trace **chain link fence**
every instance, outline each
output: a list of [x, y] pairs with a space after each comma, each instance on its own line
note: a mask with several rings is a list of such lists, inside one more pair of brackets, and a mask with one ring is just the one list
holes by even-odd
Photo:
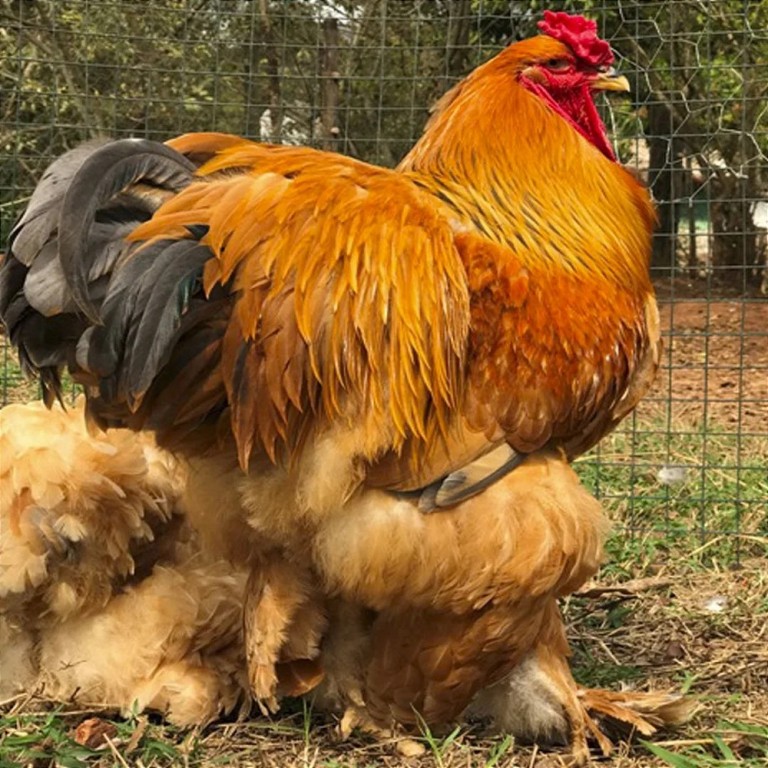
[[[111, 2], [107, 0], [4, 0], [0, 5], [0, 227], [3, 241], [47, 163], [71, 146], [93, 136], [139, 136], [161, 139], [187, 131], [222, 130], [268, 141], [316, 146], [393, 166], [418, 137], [433, 102], [455, 81], [508, 42], [534, 34], [543, 7], [589, 14], [616, 49], [619, 67], [632, 83], [632, 98], [605, 104], [605, 115], [622, 159], [650, 185], [660, 210], [652, 263], [666, 337], [664, 364], [655, 390], [634, 416], [579, 465], [583, 477], [609, 504], [627, 533], [616, 545], [647, 553], [679, 540], [694, 550], [731, 563], [756, 552], [764, 556], [768, 522], [768, 123], [768, 4], [757, 0], [672, 0], [552, 2], [501, 0], [165, 0], [161, 2]], [[35, 387], [23, 382], [13, 354], [3, 340], [0, 396], [4, 402], [35, 397]]]

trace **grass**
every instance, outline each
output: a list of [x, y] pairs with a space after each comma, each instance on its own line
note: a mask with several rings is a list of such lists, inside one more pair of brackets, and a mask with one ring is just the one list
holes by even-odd
[[150, 724], [146, 717], [123, 719], [98, 718], [98, 722], [106, 732], [105, 736], [92, 746], [83, 744], [78, 735], [77, 726], [85, 720], [84, 713], [63, 711], [58, 706], [51, 711], [24, 711], [0, 717], [0, 768], [15, 766], [59, 766], [63, 768], [85, 768], [102, 765], [120, 765], [124, 762], [158, 768], [181, 765], [193, 760], [197, 739], [193, 733], [192, 738], [169, 727]]
[[673, 768], [728, 768], [732, 766], [741, 766], [745, 768], [762, 768], [768, 764], [768, 727], [736, 723], [724, 722], [718, 726], [712, 736], [693, 743], [677, 744], [677, 752], [659, 744], [642, 742], [643, 746], [651, 753]]
[[25, 378], [15, 353], [12, 349], [4, 333], [0, 333], [0, 364], [2, 364], [4, 374], [0, 380], [0, 402], [4, 404], [14, 402], [26, 402], [40, 397], [40, 388], [37, 382]]
[[[3, 329], [0, 324], [0, 364], [2, 372], [0, 376], [0, 405], [41, 399], [42, 391], [38, 382], [25, 376], [19, 363], [18, 357], [8, 341]], [[73, 401], [77, 393], [77, 386], [65, 372], [62, 376], [63, 395], [65, 402]]]
[[768, 435], [711, 429], [678, 422], [668, 423], [663, 414], [647, 407], [645, 416], [636, 418], [603, 441], [598, 450], [575, 464], [584, 484], [601, 497], [614, 523], [614, 535], [607, 541], [608, 561], [605, 572], [634, 577], [653, 569], [659, 561], [679, 558], [692, 567], [706, 568], [747, 558], [768, 555]]
[[[234, 765], [273, 768], [371, 768], [378, 766], [424, 766], [430, 768], [553, 768], [567, 765], [557, 753], [518, 747], [510, 737], [485, 739], [464, 728], [455, 728], [448, 736], [439, 739], [428, 733], [423, 738], [427, 753], [415, 759], [395, 756], [391, 747], [354, 742], [343, 745], [334, 744], [323, 727], [313, 728], [308, 743], [302, 744], [301, 727], [228, 725], [184, 734], [141, 717], [124, 720], [105, 717], [99, 721], [110, 733], [98, 746], [88, 747], [76, 741], [77, 724], [83, 720], [83, 713], [55, 711], [35, 712], [0, 717], [0, 768], [41, 768], [45, 766], [68, 768], [105, 768], [109, 766], [136, 766], [140, 768], [169, 768], [176, 765], [203, 768]], [[653, 742], [641, 740], [600, 764], [631, 768], [735, 768], [760, 768], [768, 758], [768, 725], [722, 721], [704, 735]]]

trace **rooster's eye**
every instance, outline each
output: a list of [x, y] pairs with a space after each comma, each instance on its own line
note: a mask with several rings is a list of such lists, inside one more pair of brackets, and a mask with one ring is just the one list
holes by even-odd
[[549, 69], [553, 71], [563, 71], [567, 70], [570, 66], [570, 62], [566, 59], [562, 58], [554, 58], [556, 59], [551, 59], [545, 62], [545, 66]]

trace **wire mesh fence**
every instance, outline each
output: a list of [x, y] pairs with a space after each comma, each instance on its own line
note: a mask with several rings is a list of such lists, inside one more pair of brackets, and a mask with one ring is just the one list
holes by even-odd
[[[632, 97], [603, 105], [621, 159], [650, 185], [660, 212], [652, 263], [666, 337], [663, 367], [653, 393], [630, 419], [579, 466], [584, 477], [611, 505], [628, 533], [618, 545], [652, 541], [655, 548], [677, 537], [730, 562], [757, 548], [764, 554], [768, 522], [768, 153], [768, 3], [746, 0], [586, 0], [546, 3], [547, 8], [588, 14], [613, 44], [621, 71], [632, 81]], [[182, 0], [115, 2], [102, 0], [5, 0], [0, 6], [0, 89], [0, 227], [3, 242], [46, 164], [69, 147], [96, 135], [163, 138], [189, 131], [225, 131], [273, 142], [309, 145], [341, 152], [381, 165], [393, 166], [418, 137], [432, 103], [453, 83], [508, 42], [535, 34], [543, 4], [532, 0]], [[1, 401], [34, 398], [35, 386], [24, 384], [12, 352], [3, 339]]]

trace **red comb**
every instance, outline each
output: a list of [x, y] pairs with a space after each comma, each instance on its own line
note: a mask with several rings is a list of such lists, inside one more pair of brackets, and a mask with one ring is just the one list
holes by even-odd
[[609, 65], [613, 62], [614, 58], [609, 44], [597, 36], [597, 26], [596, 22], [579, 15], [571, 15], [564, 12], [545, 11], [543, 20], [538, 22], [538, 26], [541, 32], [566, 44], [571, 48], [576, 57], [588, 64], [596, 67]]

